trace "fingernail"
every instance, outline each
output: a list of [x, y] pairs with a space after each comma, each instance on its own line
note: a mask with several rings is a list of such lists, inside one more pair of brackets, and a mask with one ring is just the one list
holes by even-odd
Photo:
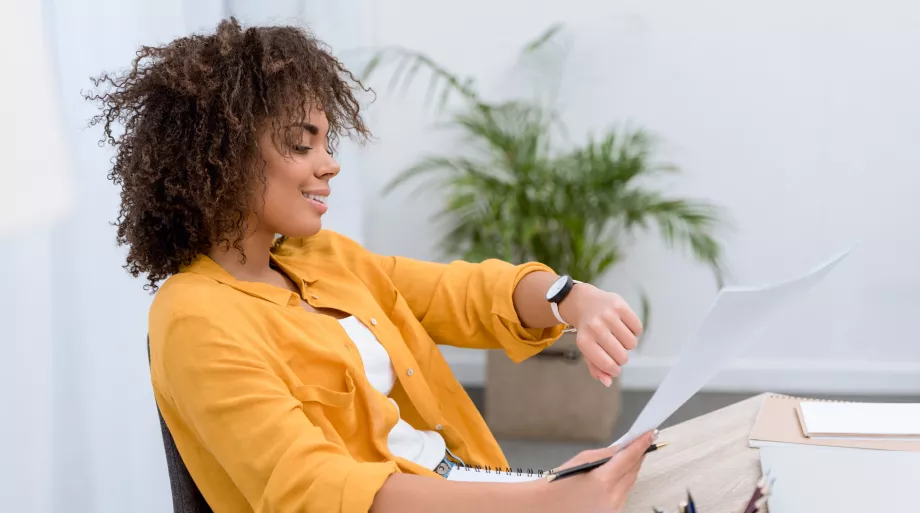
[[612, 386], [612, 380], [610, 376], [604, 376], [601, 377], [600, 381], [608, 388]]
[[660, 430], [656, 429], [653, 431], [652, 438], [652, 442], [658, 441], [657, 440], [659, 436], [659, 431]]

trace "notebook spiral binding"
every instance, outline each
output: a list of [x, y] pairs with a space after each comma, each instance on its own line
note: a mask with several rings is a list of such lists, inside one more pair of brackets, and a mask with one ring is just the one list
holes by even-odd
[[852, 401], [842, 400], [829, 399], [825, 399], [806, 397], [800, 397], [781, 394], [772, 394], [768, 397], [773, 398], [800, 401], [814, 402], [837, 403], [852, 403]]
[[474, 465], [457, 464], [456, 468], [463, 469], [472, 472], [481, 472], [485, 473], [524, 476], [531, 477], [542, 477], [550, 473], [550, 470], [527, 468], [526, 471], [522, 468], [501, 467], [497, 467]]

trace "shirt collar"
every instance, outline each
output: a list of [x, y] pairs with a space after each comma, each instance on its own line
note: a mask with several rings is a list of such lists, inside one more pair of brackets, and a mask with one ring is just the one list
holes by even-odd
[[[266, 300], [281, 306], [298, 305], [300, 299], [296, 293], [266, 283], [238, 280], [213, 260], [205, 255], [198, 255], [191, 264], [182, 268], [179, 272], [190, 272], [211, 278], [218, 282], [229, 286], [246, 294]], [[292, 273], [290, 266], [277, 261], [272, 254], [272, 259], [279, 263], [285, 271], [297, 283], [300, 273]]]

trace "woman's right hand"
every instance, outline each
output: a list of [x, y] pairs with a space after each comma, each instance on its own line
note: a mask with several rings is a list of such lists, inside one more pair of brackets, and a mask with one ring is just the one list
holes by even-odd
[[635, 482], [647, 449], [654, 441], [654, 432], [648, 432], [624, 448], [613, 447], [582, 452], [559, 468], [566, 468], [612, 456], [611, 460], [600, 467], [589, 472], [544, 484], [547, 498], [545, 511], [569, 511], [573, 513], [616, 513], [621, 511]]

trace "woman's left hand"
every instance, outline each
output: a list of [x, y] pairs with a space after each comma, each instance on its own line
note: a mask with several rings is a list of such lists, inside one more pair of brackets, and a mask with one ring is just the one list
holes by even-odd
[[637, 337], [642, 333], [642, 323], [623, 298], [616, 294], [601, 290], [589, 284], [579, 283], [572, 290], [568, 296], [559, 306], [561, 316], [577, 330], [576, 339], [578, 348], [585, 358], [590, 374], [607, 386], [611, 386], [613, 377], [619, 376], [621, 369], [628, 361], [628, 352], [637, 346]]

